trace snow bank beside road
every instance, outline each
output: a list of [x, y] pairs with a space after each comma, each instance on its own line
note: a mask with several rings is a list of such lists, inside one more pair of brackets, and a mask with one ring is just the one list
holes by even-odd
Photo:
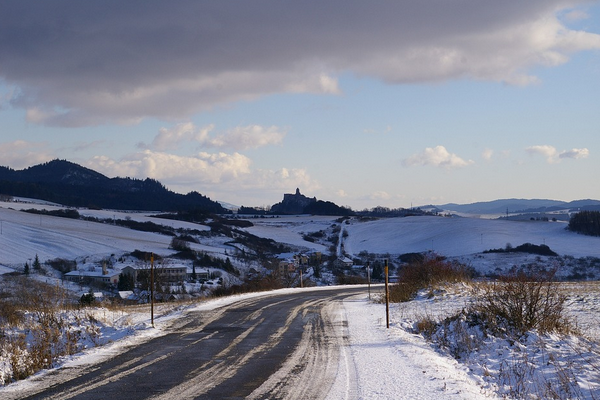
[[[350, 354], [356, 370], [359, 399], [406, 399], [417, 400], [436, 399], [473, 400], [485, 398], [499, 398], [494, 394], [485, 392], [473, 377], [469, 375], [467, 367], [461, 365], [453, 359], [439, 355], [424, 340], [421, 336], [410, 334], [396, 327], [386, 329], [385, 308], [380, 304], [372, 304], [363, 294], [345, 300], [344, 305], [348, 322]], [[349, 394], [343, 392], [345, 377], [340, 376], [328, 398], [333, 399], [354, 398]]]

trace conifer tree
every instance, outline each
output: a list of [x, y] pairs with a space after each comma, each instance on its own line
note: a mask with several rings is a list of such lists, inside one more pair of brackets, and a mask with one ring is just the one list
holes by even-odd
[[33, 266], [34, 270], [39, 271], [41, 270], [41, 266], [38, 255], [36, 254], [33, 264]]

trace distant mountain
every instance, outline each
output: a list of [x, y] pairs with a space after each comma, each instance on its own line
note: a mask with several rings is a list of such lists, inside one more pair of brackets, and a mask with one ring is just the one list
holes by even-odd
[[235, 211], [239, 209], [240, 207], [236, 205], [226, 202], [222, 201], [218, 201], [219, 204], [224, 208], [231, 211]]
[[470, 203], [471, 204], [460, 204], [450, 203], [441, 205], [431, 206], [445, 211], [450, 211], [473, 214], [502, 214], [507, 212], [512, 213], [539, 213], [566, 210], [576, 211], [577, 210], [600, 210], [600, 201], [596, 200], [579, 200], [568, 202], [544, 199], [500, 199], [494, 201]]
[[81, 207], [126, 210], [161, 211], [176, 211], [199, 210], [214, 213], [229, 213], [220, 204], [196, 192], [191, 192], [185, 195], [175, 193], [167, 189], [158, 181], [148, 178], [144, 180], [128, 178], [109, 178], [95, 171], [65, 160], [55, 160], [18, 171], [7, 167], [0, 167], [0, 194], [21, 197], [35, 198], [74, 207]]

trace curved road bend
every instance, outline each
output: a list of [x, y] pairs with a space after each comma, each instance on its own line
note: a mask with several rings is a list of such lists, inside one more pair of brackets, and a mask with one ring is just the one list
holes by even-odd
[[144, 399], [168, 400], [183, 399], [325, 399], [339, 371], [345, 375], [347, 399], [355, 397], [355, 374], [352, 362], [344, 345], [347, 322], [341, 302], [346, 297], [366, 292], [366, 287], [349, 287], [341, 289], [311, 290], [246, 299], [211, 311], [189, 312], [169, 329], [169, 333], [128, 350], [102, 363], [76, 369], [62, 369], [44, 377], [44, 390], [5, 394], [18, 396], [13, 398], [48, 399], [125, 399], [129, 400]]

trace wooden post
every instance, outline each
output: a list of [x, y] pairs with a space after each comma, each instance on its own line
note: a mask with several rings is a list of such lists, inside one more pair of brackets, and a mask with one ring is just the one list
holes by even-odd
[[151, 309], [151, 322], [153, 328], [154, 326], [154, 256], [152, 252], [151, 254], [151, 259], [150, 280], [150, 287]]
[[385, 266], [384, 270], [385, 274], [385, 287], [386, 307], [386, 326], [389, 330], [389, 290], [388, 285], [389, 281], [388, 266], [388, 261], [386, 258], [385, 262]]
[[371, 299], [370, 282], [371, 284], [370, 275], [370, 262], [367, 262], [367, 269], [368, 287], [368, 296], [369, 300]]

